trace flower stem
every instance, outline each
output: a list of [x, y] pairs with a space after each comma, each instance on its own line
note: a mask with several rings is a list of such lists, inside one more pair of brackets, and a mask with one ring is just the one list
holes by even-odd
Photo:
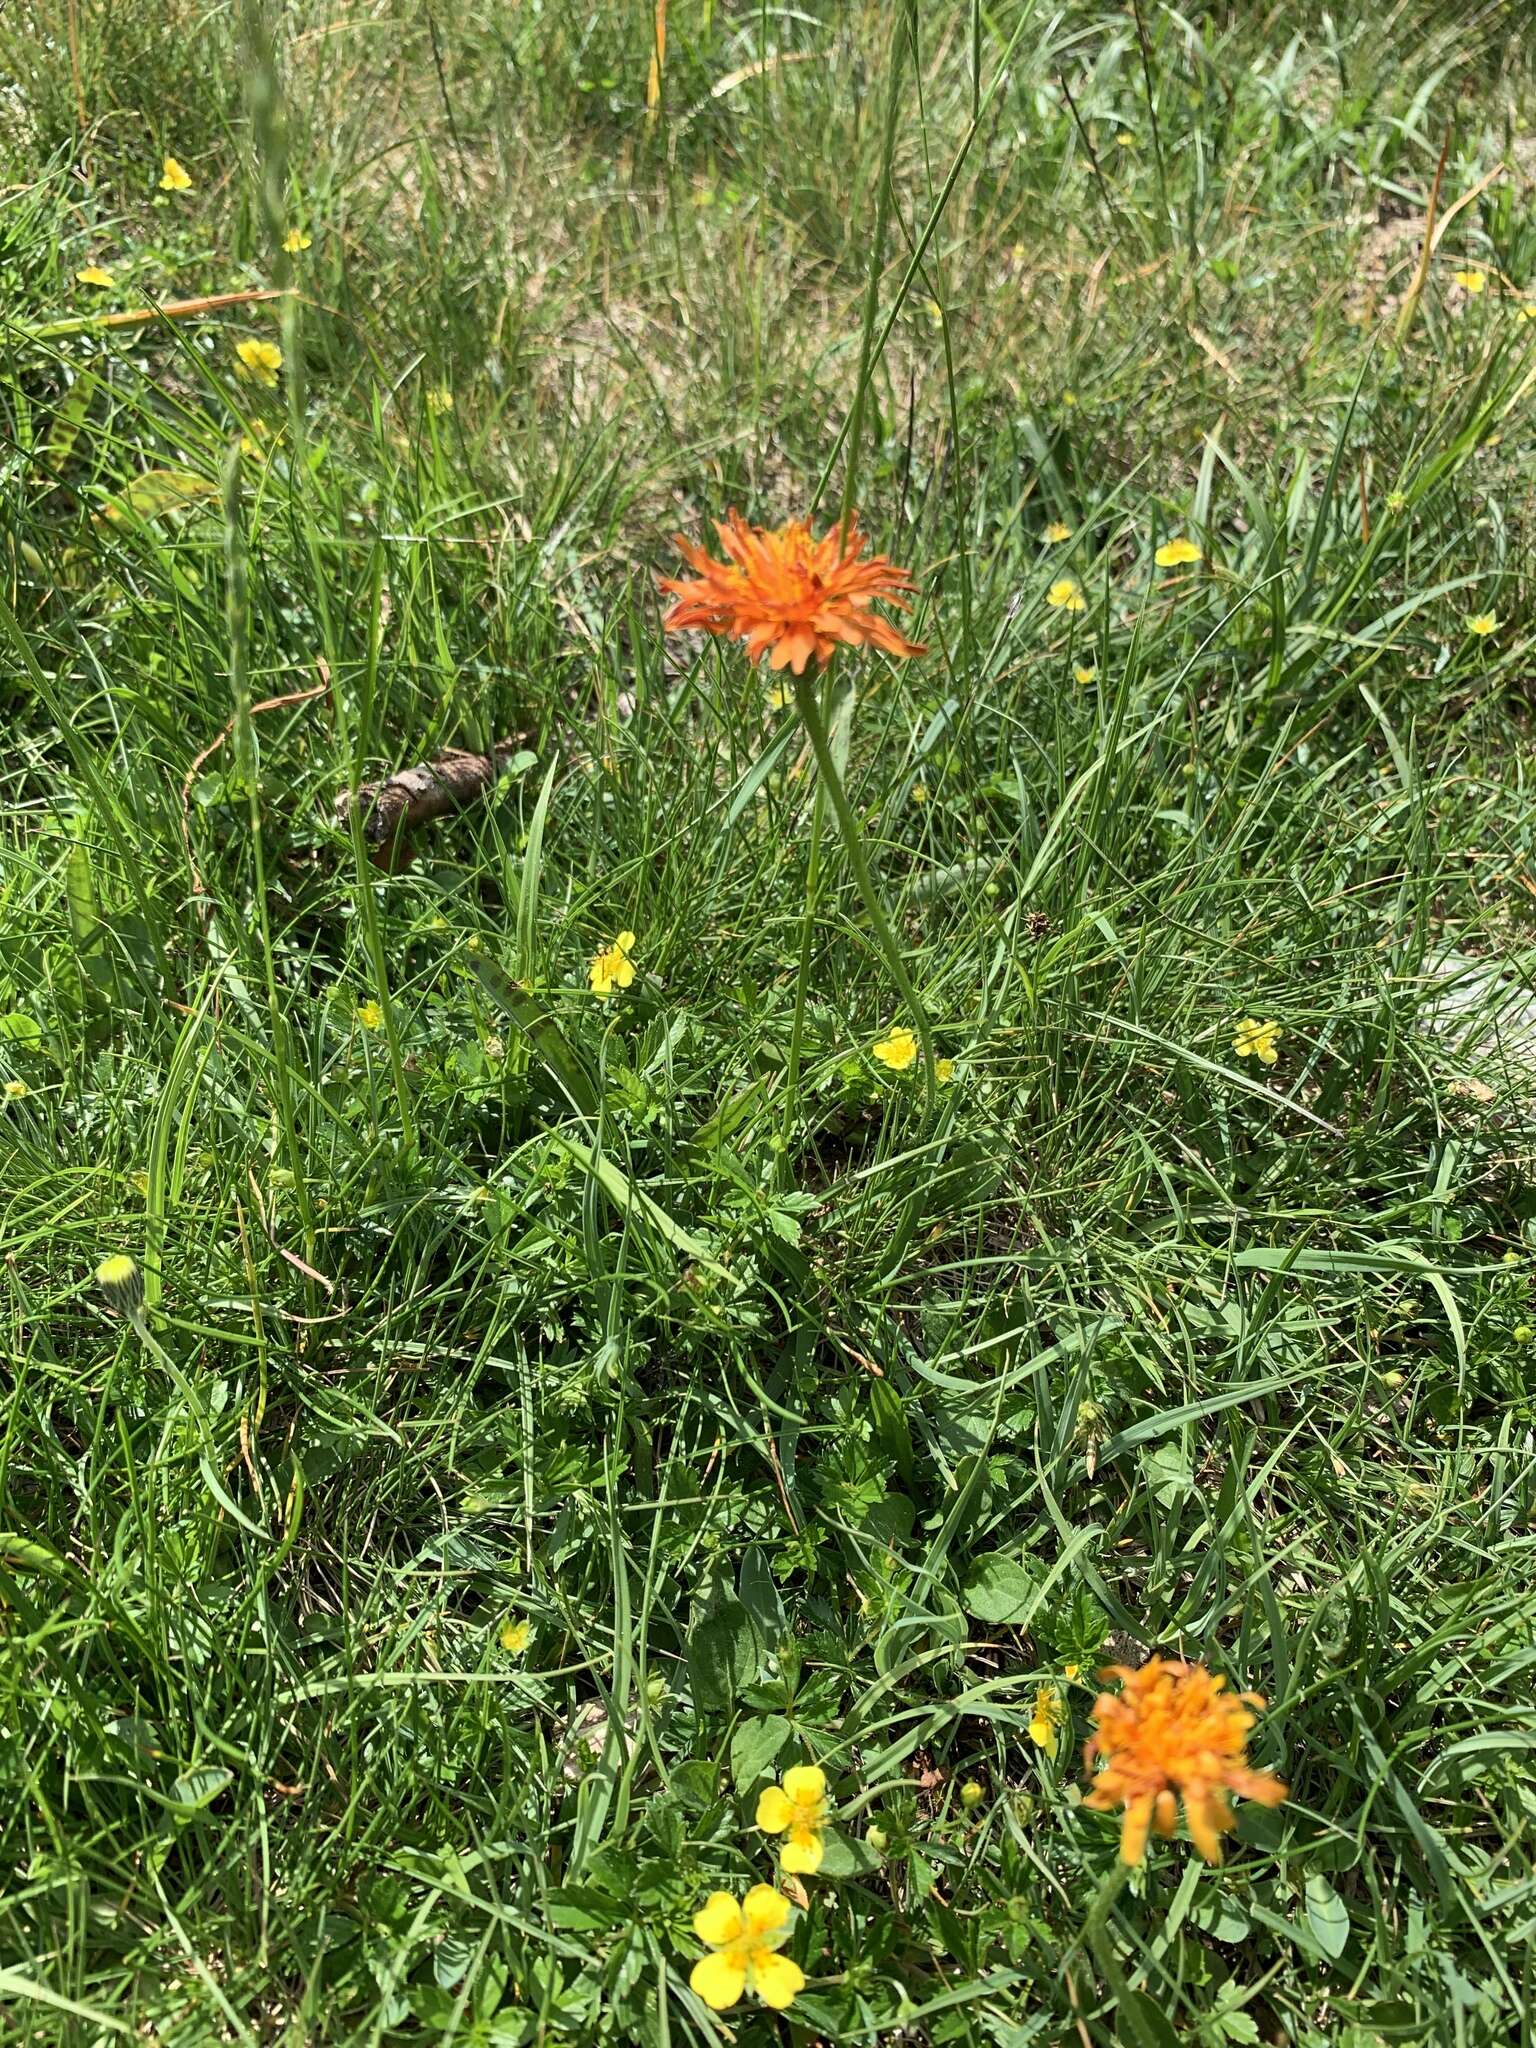
[[1083, 1928], [1084, 1937], [1117, 2008], [1117, 2024], [1123, 2023], [1123, 2038], [1134, 2048], [1161, 2048], [1162, 2036], [1146, 2018], [1142, 1994], [1132, 1990], [1115, 1956], [1109, 1934], [1109, 1922], [1113, 1907], [1134, 1868], [1117, 1858], [1102, 1881], [1088, 1911]]
[[879, 947], [914, 1025], [924, 1055], [925, 1111], [931, 1118], [937, 1106], [937, 1075], [928, 1017], [910, 977], [865, 858], [860, 830], [839, 776], [813, 682], [798, 674], [792, 678], [797, 708], [815, 754], [820, 780], [832, 807], [852, 873]]
[[815, 912], [820, 882], [820, 854], [825, 811], [825, 789], [819, 777], [814, 790], [810, 840], [805, 887], [805, 902], [786, 1075], [781, 1133], [787, 1157], [793, 1123], [797, 1112], [804, 1029], [815, 926]]

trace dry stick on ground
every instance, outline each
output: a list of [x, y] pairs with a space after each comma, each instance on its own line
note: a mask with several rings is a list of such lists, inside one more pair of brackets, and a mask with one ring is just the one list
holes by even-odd
[[[462, 808], [487, 794], [525, 736], [517, 735], [495, 744], [487, 755], [452, 748], [431, 761], [397, 771], [380, 782], [361, 786], [355, 796], [361, 811], [361, 828], [375, 864], [395, 868], [409, 859], [407, 836], [413, 827]], [[345, 826], [353, 803], [352, 793], [344, 790], [335, 801], [336, 820]]]

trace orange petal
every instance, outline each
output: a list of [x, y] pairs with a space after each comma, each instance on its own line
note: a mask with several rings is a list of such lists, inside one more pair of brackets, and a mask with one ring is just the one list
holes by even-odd
[[1154, 1803], [1153, 1794], [1147, 1793], [1133, 1799], [1126, 1805], [1120, 1848], [1121, 1861], [1132, 1866], [1140, 1864], [1145, 1856]]

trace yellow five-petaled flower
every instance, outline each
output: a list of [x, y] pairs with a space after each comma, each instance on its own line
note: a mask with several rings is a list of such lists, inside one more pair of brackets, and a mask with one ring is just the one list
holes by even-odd
[[283, 361], [282, 351], [277, 345], [260, 339], [244, 339], [236, 345], [235, 353], [242, 374], [268, 388], [275, 388]]
[[1049, 544], [1059, 544], [1071, 538], [1071, 529], [1066, 523], [1059, 520], [1053, 520], [1047, 524], [1043, 532], [1043, 540]]
[[1234, 1053], [1240, 1057], [1254, 1057], [1267, 1066], [1274, 1066], [1278, 1057], [1278, 1042], [1281, 1035], [1280, 1028], [1274, 1021], [1243, 1017], [1236, 1026], [1232, 1043]]
[[884, 1037], [874, 1042], [872, 1049], [874, 1057], [893, 1071], [904, 1072], [913, 1066], [919, 1055], [919, 1041], [910, 1028], [898, 1025]]
[[312, 243], [312, 237], [300, 227], [295, 226], [288, 231], [284, 238], [283, 246], [286, 253], [293, 255], [308, 249]]
[[1080, 613], [1086, 609], [1086, 601], [1080, 585], [1074, 578], [1064, 577], [1053, 582], [1046, 592], [1046, 604], [1053, 608], [1064, 609], [1071, 613]]
[[1202, 558], [1202, 549], [1186, 537], [1178, 536], [1161, 545], [1155, 552], [1155, 562], [1159, 567], [1166, 568], [1185, 566], [1199, 562]]
[[714, 1892], [693, 1920], [695, 1936], [712, 1951], [694, 1964], [689, 1977], [690, 1987], [712, 2010], [723, 2011], [737, 2004], [747, 1988], [772, 2009], [785, 2010], [805, 1985], [805, 1974], [795, 1962], [777, 1952], [788, 1936], [791, 1911], [788, 1901], [771, 1887], [762, 1884], [752, 1887], [740, 1904], [727, 1892]]
[[159, 189], [168, 192], [183, 192], [191, 190], [193, 186], [193, 180], [182, 164], [173, 156], [168, 155], [163, 160], [162, 173], [159, 183]]
[[1497, 615], [1492, 612], [1484, 612], [1469, 616], [1466, 622], [1468, 632], [1479, 637], [1486, 637], [1498, 631], [1499, 621]]
[[589, 963], [589, 980], [591, 992], [606, 999], [617, 989], [626, 990], [634, 983], [636, 971], [628, 955], [636, 944], [636, 934], [628, 929], [619, 933], [611, 945], [600, 950]]
[[781, 1785], [766, 1787], [760, 1796], [756, 1812], [756, 1826], [766, 1833], [785, 1836], [780, 1851], [780, 1865], [787, 1874], [812, 1874], [820, 1868], [824, 1855], [823, 1833], [829, 1821], [825, 1774], [820, 1767], [799, 1765], [785, 1771]]
[[75, 274], [77, 282], [90, 286], [103, 289], [111, 288], [116, 283], [111, 273], [101, 265], [88, 265], [77, 270]]

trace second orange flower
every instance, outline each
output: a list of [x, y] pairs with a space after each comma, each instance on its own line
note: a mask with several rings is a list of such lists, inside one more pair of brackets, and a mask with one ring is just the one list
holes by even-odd
[[839, 645], [876, 647], [898, 657], [925, 653], [871, 607], [877, 598], [905, 610], [904, 598], [915, 588], [909, 575], [883, 555], [862, 560], [866, 539], [854, 526], [835, 526], [818, 540], [802, 520], [772, 530], [747, 524], [734, 509], [716, 528], [726, 560], [718, 561], [680, 535], [674, 543], [696, 575], [662, 580], [660, 588], [677, 599], [663, 621], [667, 630], [695, 630], [744, 641], [751, 660], [770, 652], [770, 668], [802, 675], [811, 659], [825, 666]]

